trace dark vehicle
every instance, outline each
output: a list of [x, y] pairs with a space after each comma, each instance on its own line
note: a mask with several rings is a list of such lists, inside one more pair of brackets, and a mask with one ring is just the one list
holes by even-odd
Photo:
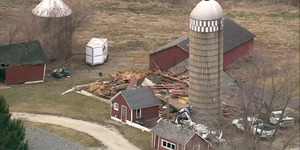
[[70, 71], [63, 69], [53, 69], [55, 70], [51, 73], [51, 77], [52, 76], [55, 78], [60, 79], [64, 77], [70, 77]]

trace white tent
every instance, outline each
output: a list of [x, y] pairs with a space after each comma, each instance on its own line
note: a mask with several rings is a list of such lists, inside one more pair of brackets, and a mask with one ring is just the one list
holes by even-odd
[[32, 11], [33, 14], [37, 16], [44, 17], [63, 17], [68, 16], [72, 14], [72, 10], [61, 0], [44, 0], [36, 6]]

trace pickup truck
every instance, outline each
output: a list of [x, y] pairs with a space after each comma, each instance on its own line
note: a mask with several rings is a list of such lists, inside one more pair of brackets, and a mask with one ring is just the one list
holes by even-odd
[[[283, 114], [283, 117], [280, 123], [279, 122], [279, 126], [285, 128], [285, 127], [289, 127], [294, 126], [295, 122], [294, 120], [295, 120], [294, 118], [290, 117], [289, 117], [285, 114]], [[282, 111], [272, 111], [269, 119], [270, 123], [275, 124], [277, 124], [279, 120], [281, 115], [282, 115]]]

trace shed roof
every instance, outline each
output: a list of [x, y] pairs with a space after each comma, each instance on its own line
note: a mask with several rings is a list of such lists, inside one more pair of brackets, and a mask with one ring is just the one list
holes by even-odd
[[159, 104], [159, 102], [156, 97], [152, 91], [149, 87], [144, 87], [140, 88], [128, 90], [121, 91], [121, 93], [131, 109], [133, 110], [137, 109], [146, 108], [154, 106], [158, 106]]
[[[227, 18], [225, 19], [224, 20], [224, 27], [223, 34], [224, 32], [223, 47], [223, 52], [224, 54], [232, 50], [242, 44], [254, 38], [256, 36], [255, 35], [232, 20], [228, 18]], [[150, 51], [150, 55], [164, 50], [174, 46], [178, 46], [180, 47], [187, 52], [189, 52], [189, 36], [185, 35], [186, 36], [182, 36], [175, 40], [163, 46], [156, 50]]]
[[44, 17], [62, 17], [71, 15], [72, 11], [62, 0], [44, 0], [38, 4], [32, 11], [33, 14], [37, 16]]
[[47, 62], [47, 58], [46, 57], [39, 41], [32, 41], [34, 42], [20, 43], [2, 46], [0, 46], [0, 65], [2, 64], [12, 66], [22, 65], [29, 64], [37, 65], [38, 64], [43, 64]]
[[152, 128], [151, 132], [162, 137], [172, 141], [175, 142], [179, 143], [183, 145], [195, 134], [195, 132], [189, 129], [180, 127], [181, 126], [177, 126], [164, 120], [160, 120], [154, 128]]
[[30, 150], [86, 150], [88, 149], [84, 147], [72, 142], [55, 135], [52, 134], [48, 132], [33, 126], [30, 126], [25, 129], [25, 139], [28, 140], [28, 146]]
[[107, 40], [106, 38], [92, 38], [87, 45], [88, 46], [93, 48], [98, 47], [100, 47], [104, 45]]

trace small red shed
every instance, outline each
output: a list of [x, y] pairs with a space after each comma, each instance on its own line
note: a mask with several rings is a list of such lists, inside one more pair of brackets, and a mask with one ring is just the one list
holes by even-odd
[[203, 150], [207, 150], [209, 149], [211, 144], [193, 131], [189, 129], [180, 127], [166, 121], [162, 120], [158, 122], [158, 124], [151, 130], [152, 136], [152, 148], [156, 150]]
[[149, 87], [141, 87], [143, 88], [138, 88], [134, 89], [121, 91], [113, 97], [112, 97], [110, 101], [111, 105], [111, 119], [123, 122], [125, 123], [129, 121], [130, 122], [134, 122], [139, 119], [144, 120], [157, 119], [159, 115], [159, 102], [153, 92]]
[[[256, 36], [232, 20], [227, 17], [224, 21], [224, 28], [223, 33], [224, 31], [223, 46], [223, 66], [226, 67], [251, 54], [254, 49], [254, 37]], [[150, 52], [149, 57], [149, 70], [156, 70], [158, 65], [161, 70], [165, 71], [173, 67], [183, 61], [189, 58], [189, 36], [182, 36], [175, 40], [156, 50]]]
[[43, 50], [39, 41], [32, 41], [34, 42], [20, 43], [2, 46], [0, 46], [0, 81], [8, 85], [13, 84], [34, 83], [39, 82], [43, 82], [44, 80], [47, 60]]

